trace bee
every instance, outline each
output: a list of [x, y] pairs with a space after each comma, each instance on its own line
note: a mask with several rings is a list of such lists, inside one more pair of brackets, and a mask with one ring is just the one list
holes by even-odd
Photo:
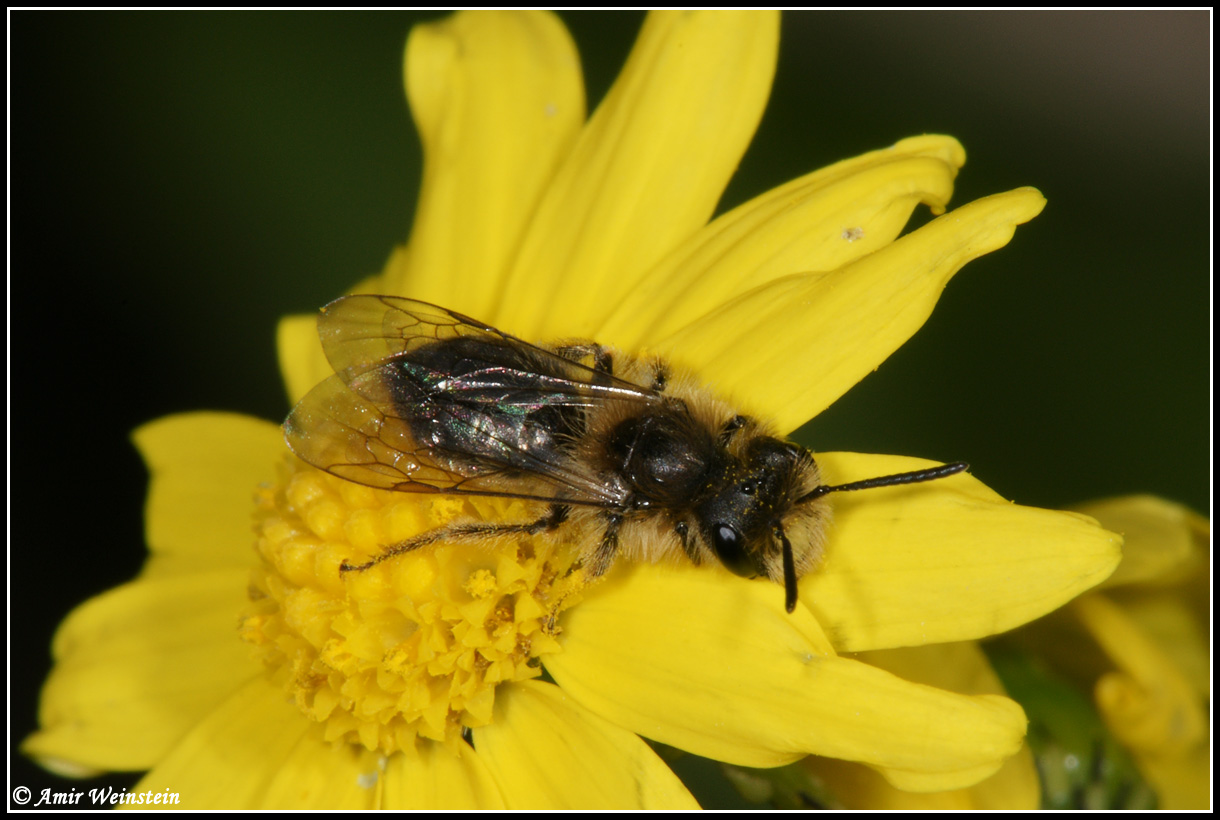
[[302, 398], [283, 425], [287, 444], [301, 460], [341, 478], [381, 490], [510, 498], [535, 503], [540, 515], [524, 522], [456, 522], [391, 545], [369, 562], [341, 565], [341, 572], [361, 571], [396, 556], [441, 541], [471, 541], [571, 528], [582, 550], [579, 560], [591, 580], [605, 574], [621, 551], [637, 560], [659, 561], [682, 555], [697, 565], [714, 560], [741, 577], [762, 576], [784, 586], [787, 612], [796, 609], [798, 579], [818, 563], [830, 520], [827, 494], [938, 479], [969, 469], [964, 462], [833, 486], [824, 484], [812, 452], [775, 434], [763, 421], [740, 413], [693, 378], [656, 357], [637, 357], [587, 340], [536, 346], [465, 315], [421, 301], [381, 294], [343, 297], [322, 308], [317, 329], [334, 374]]

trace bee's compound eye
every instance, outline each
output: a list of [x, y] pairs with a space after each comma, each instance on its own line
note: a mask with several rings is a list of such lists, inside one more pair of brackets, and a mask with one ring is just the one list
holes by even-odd
[[745, 577], [752, 577], [757, 574], [757, 570], [745, 551], [745, 541], [741, 533], [733, 527], [723, 524], [714, 524], [711, 528], [711, 540], [713, 548], [720, 562], [729, 570], [735, 574]]

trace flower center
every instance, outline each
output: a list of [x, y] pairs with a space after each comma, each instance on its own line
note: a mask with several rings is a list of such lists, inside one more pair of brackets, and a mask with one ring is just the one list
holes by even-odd
[[561, 537], [519, 534], [461, 542], [439, 542], [389, 558], [365, 570], [340, 573], [341, 563], [364, 563], [410, 537], [457, 522], [482, 521], [524, 522], [537, 519], [543, 510], [520, 500], [424, 495], [382, 491], [347, 482], [293, 460], [282, 482], [259, 491], [256, 526], [262, 563], [253, 574], [249, 605], [242, 620], [242, 638], [257, 647], [272, 675], [304, 713], [325, 725], [325, 737], [385, 753], [412, 748], [418, 737], [456, 744], [463, 729], [490, 723], [497, 684], [539, 676], [541, 655], [559, 650], [557, 614], [578, 600], [584, 573], [572, 571], [577, 554]]

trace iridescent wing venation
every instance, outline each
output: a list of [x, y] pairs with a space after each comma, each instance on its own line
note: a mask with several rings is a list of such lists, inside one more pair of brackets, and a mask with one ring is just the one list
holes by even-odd
[[318, 332], [326, 355], [336, 373], [359, 372], [375, 367], [389, 357], [407, 352], [426, 344], [471, 335], [495, 332], [464, 317], [428, 303], [396, 297], [377, 295], [356, 295], [339, 298], [322, 308], [318, 318]]
[[[285, 423], [285, 438], [290, 448], [306, 462], [346, 480], [381, 489], [414, 492], [497, 496], [615, 508], [625, 500], [622, 493], [578, 469], [567, 455], [557, 450], [535, 452], [524, 450], [511, 441], [498, 441], [505, 458], [497, 461], [490, 446], [482, 449], [477, 458], [470, 454], [446, 452], [418, 440], [411, 421], [383, 394], [376, 397], [378, 380], [371, 373], [362, 381], [366, 396], [354, 391], [336, 374], [318, 385], [298, 404]], [[472, 416], [455, 416], [452, 406], [439, 408], [447, 425], [459, 428], [465, 425], [470, 435], [489, 436], [486, 428], [471, 429]]]
[[318, 330], [324, 351], [334, 371], [348, 381], [395, 358], [410, 356], [428, 345], [458, 339], [481, 340], [525, 353], [534, 364], [531, 370], [548, 378], [548, 389], [557, 395], [571, 395], [573, 404], [585, 403], [576, 398], [625, 400], [653, 404], [664, 401], [654, 390], [626, 381], [522, 340], [463, 314], [421, 301], [386, 295], [356, 295], [339, 298], [323, 308], [318, 320]]

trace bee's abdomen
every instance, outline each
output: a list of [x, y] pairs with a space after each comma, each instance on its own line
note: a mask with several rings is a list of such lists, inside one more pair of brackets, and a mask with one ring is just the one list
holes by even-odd
[[508, 464], [527, 472], [536, 468], [539, 459], [550, 462], [568, 448], [584, 424], [582, 407], [568, 402], [553, 389], [552, 380], [565, 378], [565, 374], [547, 373], [544, 364], [521, 349], [483, 339], [461, 338], [429, 344], [396, 359], [386, 371], [395, 408], [409, 424], [414, 438], [450, 463], [446, 466], [472, 474], [480, 472], [486, 463]]

